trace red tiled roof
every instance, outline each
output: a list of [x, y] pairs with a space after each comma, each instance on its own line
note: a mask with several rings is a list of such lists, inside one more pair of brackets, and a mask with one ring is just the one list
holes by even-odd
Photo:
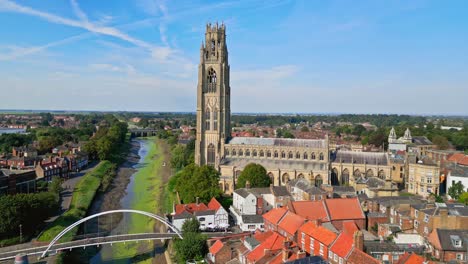
[[313, 230], [317, 228], [317, 225], [313, 222], [309, 222], [311, 221], [307, 222], [300, 227], [299, 230], [300, 231], [308, 235], [310, 235], [311, 234]]
[[304, 218], [300, 216], [290, 212], [286, 212], [288, 213], [283, 217], [278, 226], [280, 228], [287, 232], [289, 234], [294, 235], [297, 231], [303, 224], [305, 220]]
[[276, 225], [282, 218], [286, 213], [288, 211], [284, 208], [275, 208], [264, 214], [263, 215], [264, 220], [266, 220], [271, 223]]
[[288, 204], [290, 208], [289, 209], [293, 212], [309, 220], [315, 220], [320, 219], [324, 221], [330, 221], [326, 207], [323, 201], [295, 201]]
[[450, 155], [450, 157], [446, 160], [453, 162], [457, 162], [457, 163], [464, 158], [465, 158], [465, 155], [462, 153], [457, 153]]
[[370, 264], [376, 263], [374, 264], [379, 264], [380, 262], [376, 259], [362, 251], [358, 249], [354, 248], [347, 260], [347, 263], [352, 264], [359, 264], [363, 263]]
[[331, 220], [336, 220], [357, 219], [361, 219], [365, 218], [364, 214], [360, 205], [358, 198], [342, 198], [340, 199], [326, 199], [325, 201]]
[[432, 261], [428, 262], [425, 262], [425, 259], [421, 256], [418, 255], [414, 253], [404, 252], [406, 253], [402, 255], [398, 261], [397, 264], [418, 264], [429, 263], [433, 263]]
[[264, 241], [274, 233], [273, 231], [269, 231], [265, 232], [255, 232], [254, 237], [255, 239], [261, 243]]
[[333, 244], [331, 248], [331, 251], [339, 256], [343, 258], [345, 258], [353, 248], [353, 240], [352, 236], [350, 236], [342, 232], [338, 237]]
[[464, 155], [466, 156], [462, 159], [458, 161], [458, 164], [468, 166], [468, 156]]
[[326, 228], [322, 226], [318, 226], [317, 228], [311, 230], [310, 236], [319, 241], [325, 245], [329, 246], [337, 238], [337, 234]]
[[203, 211], [208, 210], [208, 207], [203, 203], [195, 204], [197, 203], [192, 203], [188, 204], [180, 204], [176, 205], [175, 212], [176, 216], [184, 211], [186, 211], [191, 214], [196, 211]]
[[215, 255], [221, 250], [224, 245], [220, 240], [218, 240], [209, 248], [209, 252], [213, 255]]
[[208, 204], [208, 207], [209, 209], [217, 211], [222, 205], [213, 197]]
[[275, 232], [270, 236], [263, 242], [253, 250], [251, 252], [247, 254], [247, 258], [248, 260], [253, 262], [257, 261], [262, 258], [265, 254], [265, 250], [268, 249], [271, 253], [271, 251], [280, 250], [282, 247], [283, 243], [285, 239], [284, 237]]
[[359, 231], [359, 229], [355, 223], [354, 221], [344, 221], [343, 224], [343, 232], [344, 232], [350, 236], [353, 236], [356, 231]]

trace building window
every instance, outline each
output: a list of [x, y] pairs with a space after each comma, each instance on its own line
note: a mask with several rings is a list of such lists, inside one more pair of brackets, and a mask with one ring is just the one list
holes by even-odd
[[274, 158], [278, 158], [278, 152], [276, 150], [274, 153]]
[[243, 156], [243, 150], [241, 148], [239, 151], [239, 156]]
[[210, 126], [211, 120], [210, 122], [211, 117], [211, 114], [208, 108], [207, 110], [206, 108], [205, 113], [205, 130], [211, 130]]
[[320, 153], [319, 156], [319, 160], [324, 160], [324, 156], [323, 153]]
[[425, 222], [427, 223], [429, 220], [429, 215], [427, 214], [425, 214], [424, 221]]
[[323, 256], [324, 254], [324, 246], [321, 242], [320, 244], [320, 248], [319, 252], [320, 256]]
[[245, 152], [245, 156], [249, 157], [250, 155], [250, 151], [248, 148]]
[[257, 157], [257, 151], [255, 150], [252, 151], [252, 156], [255, 157]]
[[427, 234], [428, 234], [428, 227], [424, 227], [424, 233]]
[[206, 218], [202, 217], [200, 218], [199, 219], [200, 223], [201, 222], [205, 221], [205, 219]]
[[331, 261], [333, 258], [333, 252], [331, 251], [329, 251], [328, 256], [328, 257]]
[[212, 68], [211, 68], [208, 73], [207, 80], [207, 92], [212, 93], [216, 92], [216, 87], [217, 79], [215, 70]]
[[296, 159], [300, 159], [300, 153], [298, 151], [296, 154]]
[[270, 158], [271, 156], [271, 151], [268, 150], [267, 153], [267, 157]]
[[310, 254], [313, 255], [314, 255], [314, 240], [311, 236], [310, 241]]
[[303, 159], [307, 160], [308, 158], [308, 154], [305, 152], [303, 155]]
[[260, 157], [264, 157], [264, 152], [262, 149], [259, 154]]
[[229, 149], [225, 149], [225, 155], [228, 156], [230, 155]]
[[210, 144], [207, 149], [207, 164], [210, 165], [214, 165], [215, 163], [215, 148], [213, 144]]
[[418, 218], [418, 212], [419, 214], [418, 210], [415, 210], [415, 217]]
[[316, 157], [315, 153], [312, 153], [311, 155], [311, 159], [314, 160], [316, 159]]
[[428, 184], [432, 184], [432, 177], [427, 177], [427, 179], [426, 179]]
[[235, 156], [237, 155], [237, 153], [235, 149], [232, 150], [232, 155]]
[[283, 150], [281, 153], [281, 158], [285, 158], [286, 156], [286, 154]]
[[459, 260], [463, 260], [463, 254], [461, 253], [457, 253], [456, 255], [456, 259]]
[[343, 258], [340, 257], [339, 260], [339, 264], [343, 264]]
[[419, 225], [419, 221], [417, 220], [414, 221], [414, 225], [417, 229]]
[[248, 225], [248, 229], [253, 230], [255, 229], [255, 225]]
[[337, 254], [334, 254], [334, 261], [337, 262], [338, 261], [338, 257]]
[[215, 111], [213, 113], [213, 130], [216, 131], [217, 131], [218, 123], [218, 113], [216, 108]]

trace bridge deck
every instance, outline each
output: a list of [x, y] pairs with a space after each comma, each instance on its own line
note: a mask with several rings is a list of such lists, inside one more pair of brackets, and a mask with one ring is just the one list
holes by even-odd
[[[147, 240], [159, 240], [172, 239], [178, 235], [174, 233], [143, 233], [139, 234], [115, 235], [109, 236], [97, 237], [81, 239], [68, 242], [54, 244], [49, 251], [50, 254], [54, 254], [60, 251], [69, 250], [80, 247], [83, 248], [91, 246], [97, 246], [105, 244], [120, 243], [140, 241]], [[47, 245], [44, 246], [32, 247], [13, 250], [5, 252], [1, 252], [1, 247], [0, 250], [0, 261], [9, 259], [13, 259], [17, 254], [36, 255], [42, 254], [47, 247]], [[232, 235], [232, 233], [227, 233], [218, 232], [214, 233], [204, 233], [211, 237], [220, 237], [225, 236]]]

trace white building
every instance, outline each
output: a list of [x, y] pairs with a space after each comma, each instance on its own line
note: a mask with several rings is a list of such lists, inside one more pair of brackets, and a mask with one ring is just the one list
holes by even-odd
[[264, 230], [264, 227], [262, 215], [274, 208], [278, 207], [285, 206], [290, 197], [289, 193], [285, 186], [269, 186], [271, 187], [259, 188], [244, 188], [238, 189], [233, 192], [233, 204], [230, 208], [231, 215], [234, 217], [235, 224], [239, 226], [242, 231], [253, 231], [257, 229]]
[[461, 182], [465, 189], [465, 191], [468, 191], [468, 167], [456, 164], [449, 164], [445, 167], [448, 169], [447, 177], [446, 192], [448, 196], [448, 191], [450, 187], [456, 183]]
[[228, 214], [226, 210], [222, 206], [214, 197], [207, 206], [203, 203], [199, 203], [183, 204], [175, 205], [174, 210], [172, 214], [172, 222], [175, 227], [180, 231], [185, 221], [195, 217], [199, 221], [201, 230], [204, 230], [208, 228], [225, 228], [229, 227]]

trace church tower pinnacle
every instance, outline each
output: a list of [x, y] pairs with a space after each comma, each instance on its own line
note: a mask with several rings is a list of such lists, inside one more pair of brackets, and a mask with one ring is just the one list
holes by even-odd
[[220, 161], [224, 155], [224, 145], [231, 135], [230, 118], [230, 93], [229, 78], [230, 68], [228, 62], [228, 54], [226, 42], [225, 24], [217, 25], [206, 24], [205, 40], [200, 47], [200, 63], [198, 67], [197, 108], [197, 128], [195, 152], [195, 164], [202, 165], [208, 164], [218, 168]]

